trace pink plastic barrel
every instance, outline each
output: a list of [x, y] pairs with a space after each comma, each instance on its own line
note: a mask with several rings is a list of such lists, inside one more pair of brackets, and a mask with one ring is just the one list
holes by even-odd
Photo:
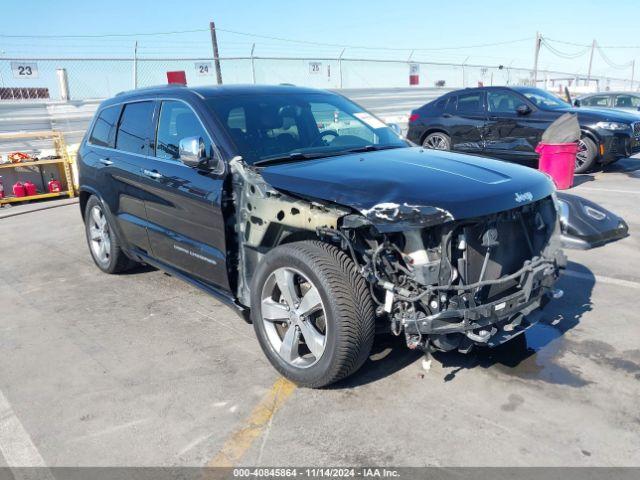
[[539, 155], [539, 170], [548, 173], [552, 178], [557, 188], [561, 190], [571, 188], [573, 184], [576, 156], [578, 149], [577, 143], [552, 144], [540, 143], [535, 150]]

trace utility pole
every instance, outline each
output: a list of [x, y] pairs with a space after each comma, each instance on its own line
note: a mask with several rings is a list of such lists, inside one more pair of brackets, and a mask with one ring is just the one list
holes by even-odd
[[137, 66], [138, 61], [137, 56], [138, 41], [135, 41], [134, 46], [133, 67], [133, 88], [137, 90], [138, 84], [138, 79], [137, 70], [138, 70]]
[[222, 84], [222, 80], [220, 64], [219, 57], [218, 45], [217, 40], [215, 26], [214, 22], [210, 22], [211, 41], [212, 41], [213, 54], [215, 67], [217, 80], [217, 84], [220, 85]]
[[588, 87], [591, 79], [592, 66], [594, 53], [594, 51], [596, 46], [596, 42], [595, 38], [592, 42], [589, 63], [587, 77], [587, 85]]
[[631, 63], [631, 83], [630, 90], [633, 91], [634, 78], [635, 74], [635, 59], [633, 59]]
[[534, 55], [533, 78], [533, 86], [536, 87], [537, 85], [538, 66], [539, 56], [541, 45], [542, 39], [542, 35], [539, 34], [539, 32], [536, 32], [535, 46]]
[[253, 43], [251, 48], [251, 52], [250, 57], [251, 55], [251, 60], [252, 78], [253, 84], [256, 84], [255, 64], [254, 54], [255, 48], [255, 43]]
[[339, 79], [339, 88], [342, 89], [343, 87], [343, 81], [342, 62], [342, 58], [345, 51], [344, 47], [340, 54], [338, 59]]

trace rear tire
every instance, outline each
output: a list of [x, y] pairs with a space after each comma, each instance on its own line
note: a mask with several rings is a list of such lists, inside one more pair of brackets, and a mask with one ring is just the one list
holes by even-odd
[[256, 335], [265, 354], [274, 367], [284, 376], [299, 385], [316, 388], [323, 387], [349, 376], [359, 369], [368, 357], [372, 347], [375, 331], [375, 317], [373, 303], [364, 279], [358, 272], [352, 260], [336, 247], [319, 241], [303, 241], [280, 246], [267, 253], [257, 268], [252, 280], [251, 295], [251, 314]]
[[439, 150], [451, 150], [451, 141], [450, 137], [446, 134], [441, 132], [435, 132], [426, 136], [422, 144], [424, 148]]
[[101, 201], [95, 196], [91, 196], [87, 202], [84, 216], [86, 237], [92, 258], [99, 269], [106, 273], [113, 274], [122, 272], [132, 268], [138, 265], [138, 263], [128, 258], [121, 248], [118, 239], [106, 210]]
[[575, 173], [586, 173], [594, 167], [597, 159], [598, 154], [597, 145], [590, 138], [583, 136], [578, 143], [578, 152], [576, 158]]

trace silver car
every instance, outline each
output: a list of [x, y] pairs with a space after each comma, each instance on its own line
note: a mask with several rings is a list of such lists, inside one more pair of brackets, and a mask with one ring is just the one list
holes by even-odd
[[602, 92], [598, 93], [588, 94], [576, 98], [574, 102], [574, 106], [583, 106], [607, 108], [611, 108], [631, 111], [636, 113], [640, 111], [640, 92]]

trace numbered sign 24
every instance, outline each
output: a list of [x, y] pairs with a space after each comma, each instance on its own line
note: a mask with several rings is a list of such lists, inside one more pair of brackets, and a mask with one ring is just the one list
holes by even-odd
[[38, 68], [37, 63], [33, 62], [11, 62], [11, 66], [12, 72], [14, 78], [25, 79], [38, 78]]
[[195, 63], [196, 74], [199, 76], [209, 76], [213, 75], [212, 65], [211, 62], [197, 62], [199, 63]]

